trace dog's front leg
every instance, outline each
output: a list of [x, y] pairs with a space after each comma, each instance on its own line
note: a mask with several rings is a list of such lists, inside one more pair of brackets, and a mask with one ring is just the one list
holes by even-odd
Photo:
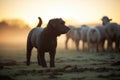
[[51, 51], [49, 52], [50, 56], [50, 67], [55, 67], [55, 57], [56, 51], [54, 50], [55, 51]]
[[47, 65], [45, 59], [45, 52], [39, 51], [39, 54], [38, 52], [41, 64], [42, 67], [47, 67]]

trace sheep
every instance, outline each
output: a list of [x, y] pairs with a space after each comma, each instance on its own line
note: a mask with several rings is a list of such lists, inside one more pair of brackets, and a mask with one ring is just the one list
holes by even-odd
[[116, 23], [112, 23], [114, 22], [110, 23], [110, 21], [113, 19], [110, 19], [106, 16], [105, 15], [102, 19], [103, 24], [105, 28], [105, 30], [107, 37], [107, 42], [108, 40], [107, 47], [108, 51], [113, 51], [113, 47], [112, 46], [114, 41], [115, 43], [115, 51], [118, 52], [119, 50], [119, 44], [118, 46], [119, 42], [118, 44], [119, 41], [117, 41], [118, 39], [117, 35], [118, 36], [119, 35], [119, 31], [117, 31], [117, 28], [119, 30], [119, 25]]
[[116, 51], [119, 52], [120, 52], [120, 26], [119, 24], [115, 31], [116, 39], [115, 38], [116, 46]]
[[99, 30], [100, 34], [100, 40], [98, 44], [98, 50], [101, 51], [105, 51], [105, 50], [104, 46], [106, 38], [105, 27], [103, 26], [97, 26], [95, 27]]
[[88, 48], [90, 52], [98, 52], [98, 44], [100, 40], [100, 33], [98, 29], [96, 28], [90, 28], [87, 33], [87, 38], [88, 44]]
[[104, 17], [100, 20], [102, 20], [102, 24], [105, 25], [108, 23], [111, 23], [109, 22], [113, 20], [111, 19], [110, 19], [106, 16], [102, 16]]
[[87, 43], [87, 33], [89, 29], [90, 28], [86, 25], [82, 25], [81, 28], [80, 35], [81, 33], [81, 39], [83, 43], [82, 46], [84, 52], [85, 50], [85, 43]]
[[119, 53], [120, 51], [120, 26], [119, 24], [117, 34], [119, 35], [117, 35], [119, 46]]
[[115, 49], [117, 49], [116, 35], [116, 30], [118, 25], [115, 23], [110, 23], [105, 25], [107, 37], [108, 45], [107, 44], [108, 50], [109, 51], [113, 51], [113, 47], [112, 46], [113, 42], [115, 42]]
[[75, 42], [76, 48], [76, 50], [79, 50], [79, 46], [80, 36], [80, 28], [76, 28], [73, 26], [67, 26], [71, 29], [67, 32], [66, 36], [65, 47], [67, 50], [68, 48], [68, 43], [69, 39], [71, 39]]

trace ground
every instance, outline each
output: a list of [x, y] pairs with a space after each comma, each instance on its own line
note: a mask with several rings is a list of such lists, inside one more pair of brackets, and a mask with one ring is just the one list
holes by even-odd
[[3, 50], [5, 49], [1, 48], [0, 51], [0, 80], [38, 80], [120, 80], [120, 53], [109, 53], [105, 52], [97, 53], [93, 53], [78, 51], [73, 50], [57, 49], [56, 57], [55, 59], [55, 63], [56, 67], [54, 68], [50, 68], [49, 65], [49, 55], [47, 52], [45, 57], [46, 57], [48, 68], [43, 68], [37, 64], [37, 57], [36, 59], [37, 54], [35, 48], [33, 51], [31, 60], [31, 64], [30, 66], [26, 66], [25, 61], [26, 63], [26, 59], [25, 48], [16, 47], [16, 49], [12, 48]]

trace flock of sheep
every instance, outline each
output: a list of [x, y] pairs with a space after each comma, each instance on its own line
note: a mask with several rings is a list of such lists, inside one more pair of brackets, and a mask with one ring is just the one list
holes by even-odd
[[[116, 23], [110, 22], [112, 19], [110, 19], [106, 16], [105, 16], [101, 19], [102, 21], [102, 25], [100, 26], [96, 26], [93, 28], [90, 27], [86, 25], [83, 25], [78, 28], [77, 28], [73, 26], [69, 26], [70, 30], [66, 35], [66, 39], [65, 44], [66, 49], [68, 49], [68, 45], [67, 44], [69, 40], [70, 39], [71, 39], [75, 42], [76, 48], [78, 51], [79, 49], [79, 41], [81, 40], [83, 43], [82, 48], [84, 52], [86, 50], [85, 45], [86, 43], [88, 46], [88, 51], [90, 52], [107, 51], [111, 52], [115, 51], [116, 52], [120, 52], [120, 25]], [[107, 49], [105, 49], [105, 41], [107, 41]], [[115, 47], [113, 47], [113, 43], [115, 43]]]

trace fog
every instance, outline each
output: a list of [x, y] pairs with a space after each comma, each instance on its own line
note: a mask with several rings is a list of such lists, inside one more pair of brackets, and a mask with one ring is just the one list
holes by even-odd
[[[24, 51], [26, 46], [27, 36], [28, 34], [31, 29], [31, 26], [30, 26], [22, 20], [18, 19], [9, 19], [7, 20], [2, 20], [0, 23], [0, 38], [1, 36], [0, 41], [0, 49], [2, 50], [13, 49], [13, 50], [20, 49], [24, 49]], [[62, 35], [57, 38], [58, 42], [58, 43], [57, 49], [61, 49], [59, 50], [63, 49], [61, 50], [65, 49], [65, 42], [66, 38], [65, 34], [63, 35]], [[75, 49], [75, 45], [73, 41], [70, 39], [68, 43], [68, 48], [71, 49]], [[95, 24], [87, 24], [90, 25], [92, 27], [98, 24], [93, 23]], [[82, 43], [81, 41], [79, 47], [81, 48]], [[76, 27], [78, 27], [77, 25]]]

